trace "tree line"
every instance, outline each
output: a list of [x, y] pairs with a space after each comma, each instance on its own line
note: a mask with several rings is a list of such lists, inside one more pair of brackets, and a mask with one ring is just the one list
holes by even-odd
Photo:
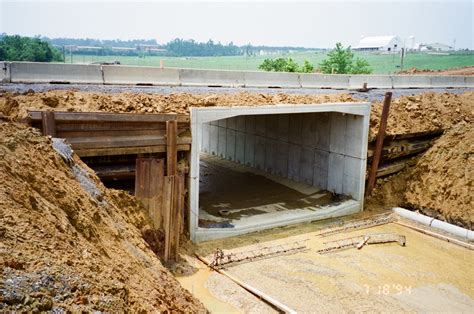
[[24, 37], [17, 35], [10, 36], [3, 34], [0, 37], [0, 60], [7, 61], [25, 61], [42, 62], [63, 61], [63, 55], [61, 51], [53, 46], [49, 43], [37, 37]]

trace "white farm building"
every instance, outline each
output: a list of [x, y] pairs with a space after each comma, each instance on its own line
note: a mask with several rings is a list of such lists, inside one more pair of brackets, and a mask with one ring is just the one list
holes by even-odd
[[359, 44], [355, 47], [353, 47], [354, 50], [367, 51], [393, 52], [399, 52], [403, 46], [403, 42], [401, 40], [398, 36], [391, 35], [389, 36], [376, 36], [364, 37], [360, 40]]

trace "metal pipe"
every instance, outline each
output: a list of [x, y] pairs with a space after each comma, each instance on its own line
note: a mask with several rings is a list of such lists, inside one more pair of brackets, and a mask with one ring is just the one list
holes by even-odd
[[454, 235], [464, 238], [468, 241], [474, 241], [474, 231], [469, 230], [458, 226], [453, 225], [437, 219], [429, 217], [425, 215], [418, 213], [399, 207], [394, 207], [396, 208], [391, 209], [397, 214], [402, 217], [409, 219], [434, 228], [445, 231]]

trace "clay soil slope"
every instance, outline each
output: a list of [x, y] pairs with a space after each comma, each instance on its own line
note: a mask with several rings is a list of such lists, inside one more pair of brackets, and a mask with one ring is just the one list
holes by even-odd
[[419, 160], [408, 178], [406, 200], [410, 205], [434, 217], [439, 217], [449, 222], [467, 227], [472, 230], [474, 226], [474, 128], [471, 123], [460, 123], [443, 135]]
[[0, 257], [1, 273], [0, 296], [0, 312], [20, 311], [24, 312], [53, 311], [91, 312], [95, 311], [116, 312], [206, 312], [201, 303], [192, 297], [161, 264], [149, 245], [142, 239], [142, 232], [148, 230], [149, 220], [143, 208], [134, 199], [123, 192], [106, 189], [90, 169], [75, 156], [71, 159], [62, 158], [52, 147], [52, 139], [40, 135], [33, 129], [0, 120]]

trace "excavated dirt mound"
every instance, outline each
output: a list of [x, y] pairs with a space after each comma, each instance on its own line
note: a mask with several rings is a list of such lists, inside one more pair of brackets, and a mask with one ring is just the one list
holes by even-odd
[[421, 157], [408, 178], [407, 189], [405, 196], [408, 204], [434, 217], [439, 217], [449, 222], [467, 227], [472, 230], [474, 226], [474, 130], [472, 123], [460, 123], [446, 133]]
[[[144, 232], [150, 232], [149, 221], [144, 209], [130, 196], [123, 192], [106, 189], [92, 171], [74, 155], [69, 155], [68, 146], [60, 141], [41, 136], [34, 130], [21, 125], [0, 121], [0, 263], [1, 267], [0, 312], [7, 311], [36, 312], [50, 310], [54, 312], [70, 311], [75, 312], [138, 312], [142, 311], [205, 312], [202, 304], [191, 296], [162, 265], [142, 236]], [[53, 149], [53, 144], [62, 151], [62, 156]]]
[[[350, 95], [346, 94], [318, 95], [269, 94], [243, 92], [228, 94], [201, 94], [177, 93], [168, 95], [156, 94], [119, 93], [115, 94], [95, 93], [70, 90], [66, 91], [52, 91], [37, 93], [31, 91], [23, 94], [13, 93], [3, 93], [0, 98], [0, 112], [14, 120], [20, 119], [26, 116], [27, 110], [42, 110], [124, 112], [137, 113], [188, 113], [190, 107], [216, 106], [240, 106], [282, 104], [316, 104], [326, 102], [343, 102], [358, 101]], [[403, 96], [392, 101], [387, 130], [387, 135], [392, 135], [431, 131], [445, 129], [463, 120], [468, 122], [474, 120], [474, 92], [467, 92], [459, 95], [446, 93], [438, 94], [430, 92], [415, 96]], [[375, 102], [372, 106], [369, 140], [374, 140], [378, 130], [382, 107], [381, 102]]]
[[415, 67], [414, 67], [408, 70], [398, 72], [398, 74], [409, 74], [414, 75], [418, 74], [420, 75], [425, 74], [446, 75], [453, 75], [470, 76], [474, 75], [474, 66], [468, 66], [466, 67], [458, 68], [454, 68], [443, 70], [439, 70], [419, 69]]
[[0, 110], [6, 115], [16, 119], [25, 117], [28, 109], [39, 109], [77, 111], [89, 112], [91, 111], [141, 113], [175, 113], [188, 114], [190, 107], [267, 105], [287, 103], [291, 104], [298, 103], [306, 104], [328, 102], [340, 102], [355, 101], [349, 94], [329, 95], [303, 95], [279, 94], [268, 94], [244, 92], [228, 94], [207, 94], [173, 93], [168, 95], [162, 94], [128, 93], [118, 93], [112, 94], [96, 93], [68, 90], [52, 91], [37, 93], [30, 91], [23, 94], [13, 93], [4, 93], [1, 98]]
[[[474, 120], [474, 92], [470, 91], [462, 94], [455, 94], [443, 93], [439, 94], [430, 92], [414, 96], [403, 96], [399, 98], [393, 99], [390, 108], [389, 117], [387, 125], [387, 135], [393, 135], [404, 134], [442, 130], [447, 130], [452, 126], [462, 121], [470, 122]], [[372, 104], [369, 139], [370, 141], [374, 140], [378, 131], [382, 109], [382, 102], [377, 102]]]

